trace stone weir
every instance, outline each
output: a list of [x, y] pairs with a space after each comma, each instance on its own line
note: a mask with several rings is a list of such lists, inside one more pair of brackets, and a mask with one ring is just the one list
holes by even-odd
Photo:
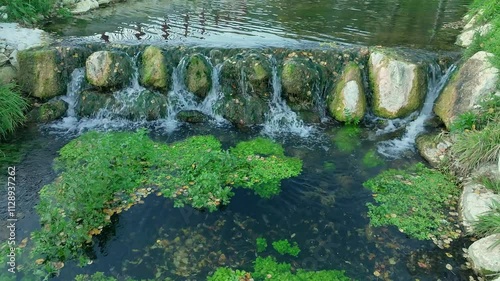
[[[451, 59], [428, 54], [389, 49], [355, 47], [306, 50], [273, 49], [222, 49], [187, 47], [136, 46], [104, 44], [61, 45], [24, 50], [18, 53], [19, 72], [18, 81], [22, 90], [35, 99], [35, 106], [30, 115], [33, 120], [47, 122], [62, 117], [71, 110], [77, 118], [95, 116], [107, 112], [122, 118], [134, 120], [152, 120], [173, 117], [186, 121], [198, 122], [212, 117], [221, 117], [236, 125], [246, 125], [263, 124], [272, 113], [272, 104], [277, 98], [304, 122], [320, 122], [330, 117], [343, 122], [363, 119], [369, 113], [384, 118], [399, 118], [407, 116], [421, 107], [427, 91], [427, 69], [429, 65], [439, 63], [444, 71]], [[69, 87], [75, 77], [75, 70], [81, 70], [81, 85]], [[74, 104], [68, 104], [64, 97], [70, 94], [76, 96]]]

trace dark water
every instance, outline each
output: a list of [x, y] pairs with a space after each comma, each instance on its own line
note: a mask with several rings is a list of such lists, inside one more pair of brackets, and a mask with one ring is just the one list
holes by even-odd
[[470, 0], [236, 0], [195, 1], [175, 0], [141, 0], [131, 1], [95, 11], [88, 15], [81, 16], [73, 20], [49, 24], [46, 29], [64, 36], [88, 37], [99, 41], [103, 33], [110, 42], [122, 41], [137, 42], [146, 41], [209, 46], [238, 47], [282, 46], [299, 47], [338, 43], [391, 46], [445, 50], [456, 49], [453, 44], [459, 31], [453, 27], [456, 22], [460, 21]]
[[[469, 242], [462, 240], [455, 241], [451, 248], [445, 251], [439, 249], [430, 242], [422, 242], [410, 239], [392, 227], [373, 228], [368, 226], [366, 203], [371, 201], [371, 193], [361, 186], [365, 180], [388, 168], [402, 167], [421, 159], [412, 152], [402, 159], [392, 160], [385, 159], [382, 165], [372, 168], [365, 167], [361, 160], [364, 154], [375, 146], [376, 142], [369, 139], [370, 131], [364, 129], [354, 152], [343, 152], [337, 148], [339, 144], [332, 141], [339, 132], [339, 128], [330, 124], [325, 126], [319, 134], [308, 140], [289, 138], [283, 141], [287, 155], [300, 157], [304, 162], [302, 175], [283, 181], [281, 194], [271, 199], [262, 199], [247, 191], [238, 191], [228, 206], [214, 213], [202, 212], [189, 208], [174, 208], [171, 201], [153, 194], [126, 212], [113, 216], [113, 224], [95, 239], [92, 264], [81, 269], [72, 262], [67, 262], [59, 277], [52, 280], [71, 281], [77, 274], [101, 271], [122, 281], [126, 277], [163, 279], [168, 276], [174, 280], [202, 280], [218, 266], [223, 266], [251, 270], [255, 256], [255, 238], [264, 236], [269, 242], [286, 238], [293, 241], [297, 241], [302, 251], [298, 257], [278, 257], [279, 261], [290, 262], [294, 268], [303, 268], [311, 270], [330, 269], [343, 269], [350, 276], [359, 280], [378, 280], [372, 272], [377, 271], [388, 280], [467, 280], [471, 272], [459, 269], [464, 262], [460, 249], [468, 246]], [[38, 200], [37, 191], [55, 178], [51, 165], [58, 149], [72, 138], [54, 135], [49, 132], [29, 131], [22, 138], [17, 140], [18, 144], [39, 140], [39, 145], [30, 147], [18, 167], [19, 184], [24, 193], [30, 195], [19, 198], [23, 217], [19, 222], [18, 240], [28, 237], [30, 232], [39, 227], [33, 208]], [[171, 134], [152, 132], [151, 137], [160, 142], [171, 142], [193, 135], [210, 133], [216, 135], [226, 148], [257, 135], [254, 131], [239, 132], [229, 128], [218, 128], [206, 126], [183, 126]], [[268, 248], [267, 254], [278, 255]], [[447, 264], [452, 266], [453, 270], [446, 269]], [[357, 142], [351, 138], [350, 143]]]

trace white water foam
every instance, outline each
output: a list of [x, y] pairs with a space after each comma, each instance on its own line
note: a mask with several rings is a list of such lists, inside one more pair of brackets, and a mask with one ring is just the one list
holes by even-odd
[[265, 117], [265, 122], [261, 133], [270, 137], [276, 137], [281, 135], [290, 134], [304, 138], [309, 137], [316, 129], [312, 126], [305, 125], [303, 121], [298, 116], [286, 103], [281, 95], [282, 89], [281, 80], [278, 74], [278, 70], [276, 61], [273, 57], [272, 61], [272, 82], [273, 92], [272, 97], [269, 103], [270, 111]]
[[[399, 139], [388, 140], [380, 142], [378, 145], [377, 151], [381, 154], [389, 158], [399, 158], [403, 152], [410, 150], [414, 150], [416, 137], [422, 132], [424, 131], [424, 122], [431, 116], [434, 102], [439, 95], [449, 79], [456, 67], [455, 65], [450, 66], [444, 75], [440, 76], [440, 68], [436, 65], [430, 65], [427, 94], [421, 111], [416, 119], [409, 123], [406, 127], [404, 135]], [[385, 131], [385, 133], [396, 130], [398, 128], [392, 123], [390, 123], [390, 129]]]

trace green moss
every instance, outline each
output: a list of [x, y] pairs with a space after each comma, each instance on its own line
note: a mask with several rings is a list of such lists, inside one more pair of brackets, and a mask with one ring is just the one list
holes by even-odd
[[211, 71], [210, 65], [204, 56], [200, 54], [195, 54], [190, 57], [186, 67], [187, 67], [186, 72], [185, 81], [188, 90], [198, 96], [203, 98], [207, 95], [210, 90], [211, 86]]
[[339, 128], [336, 132], [335, 137], [334, 135], [333, 140], [338, 149], [344, 152], [349, 153], [353, 152], [360, 144], [359, 135], [360, 137], [361, 129], [354, 126], [346, 126]]
[[250, 188], [257, 194], [267, 198], [280, 192], [280, 180], [300, 174], [302, 165], [300, 160], [284, 156], [282, 148], [268, 140], [259, 139], [238, 144], [235, 148], [225, 151], [221, 150], [221, 143], [212, 136], [198, 136], [168, 145], [154, 142], [148, 138], [145, 130], [141, 130], [136, 133], [120, 132], [109, 133], [89, 132], [72, 141], [62, 148], [56, 162], [56, 167], [63, 170], [59, 177], [52, 183], [43, 187], [40, 193], [40, 202], [36, 208], [43, 226], [41, 230], [31, 234], [35, 245], [32, 253], [34, 257], [44, 259], [47, 265], [52, 261], [62, 261], [73, 258], [81, 258], [82, 263], [86, 263], [85, 248], [83, 244], [92, 242], [92, 236], [101, 232], [104, 226], [109, 224], [111, 215], [126, 210], [153, 191], [158, 191], [166, 197], [172, 199], [176, 207], [187, 205], [200, 209], [215, 211], [218, 207], [229, 203], [235, 187]]
[[453, 237], [457, 235], [452, 229], [452, 225], [446, 221], [449, 208], [452, 204], [453, 198], [458, 197], [460, 191], [451, 179], [437, 171], [427, 168], [421, 163], [404, 170], [388, 170], [362, 184], [373, 191], [375, 203], [368, 203], [368, 215], [373, 226], [394, 225], [411, 237], [422, 240], [443, 235]]
[[371, 150], [366, 153], [365, 154], [362, 160], [363, 165], [368, 168], [371, 168], [379, 166], [385, 163], [384, 162], [381, 158], [380, 158], [375, 150]]
[[162, 89], [164, 90], [168, 88], [170, 80], [170, 76], [165, 58], [161, 49], [157, 47], [153, 46], [148, 46], [144, 51], [142, 55], [142, 64], [140, 68], [140, 78], [141, 84], [147, 87], [151, 87], [155, 89]]

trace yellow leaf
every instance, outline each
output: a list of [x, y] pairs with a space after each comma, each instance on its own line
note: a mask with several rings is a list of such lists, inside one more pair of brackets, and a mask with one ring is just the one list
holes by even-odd
[[377, 277], [379, 277], [381, 275], [379, 271], [377, 270], [372, 273]]

